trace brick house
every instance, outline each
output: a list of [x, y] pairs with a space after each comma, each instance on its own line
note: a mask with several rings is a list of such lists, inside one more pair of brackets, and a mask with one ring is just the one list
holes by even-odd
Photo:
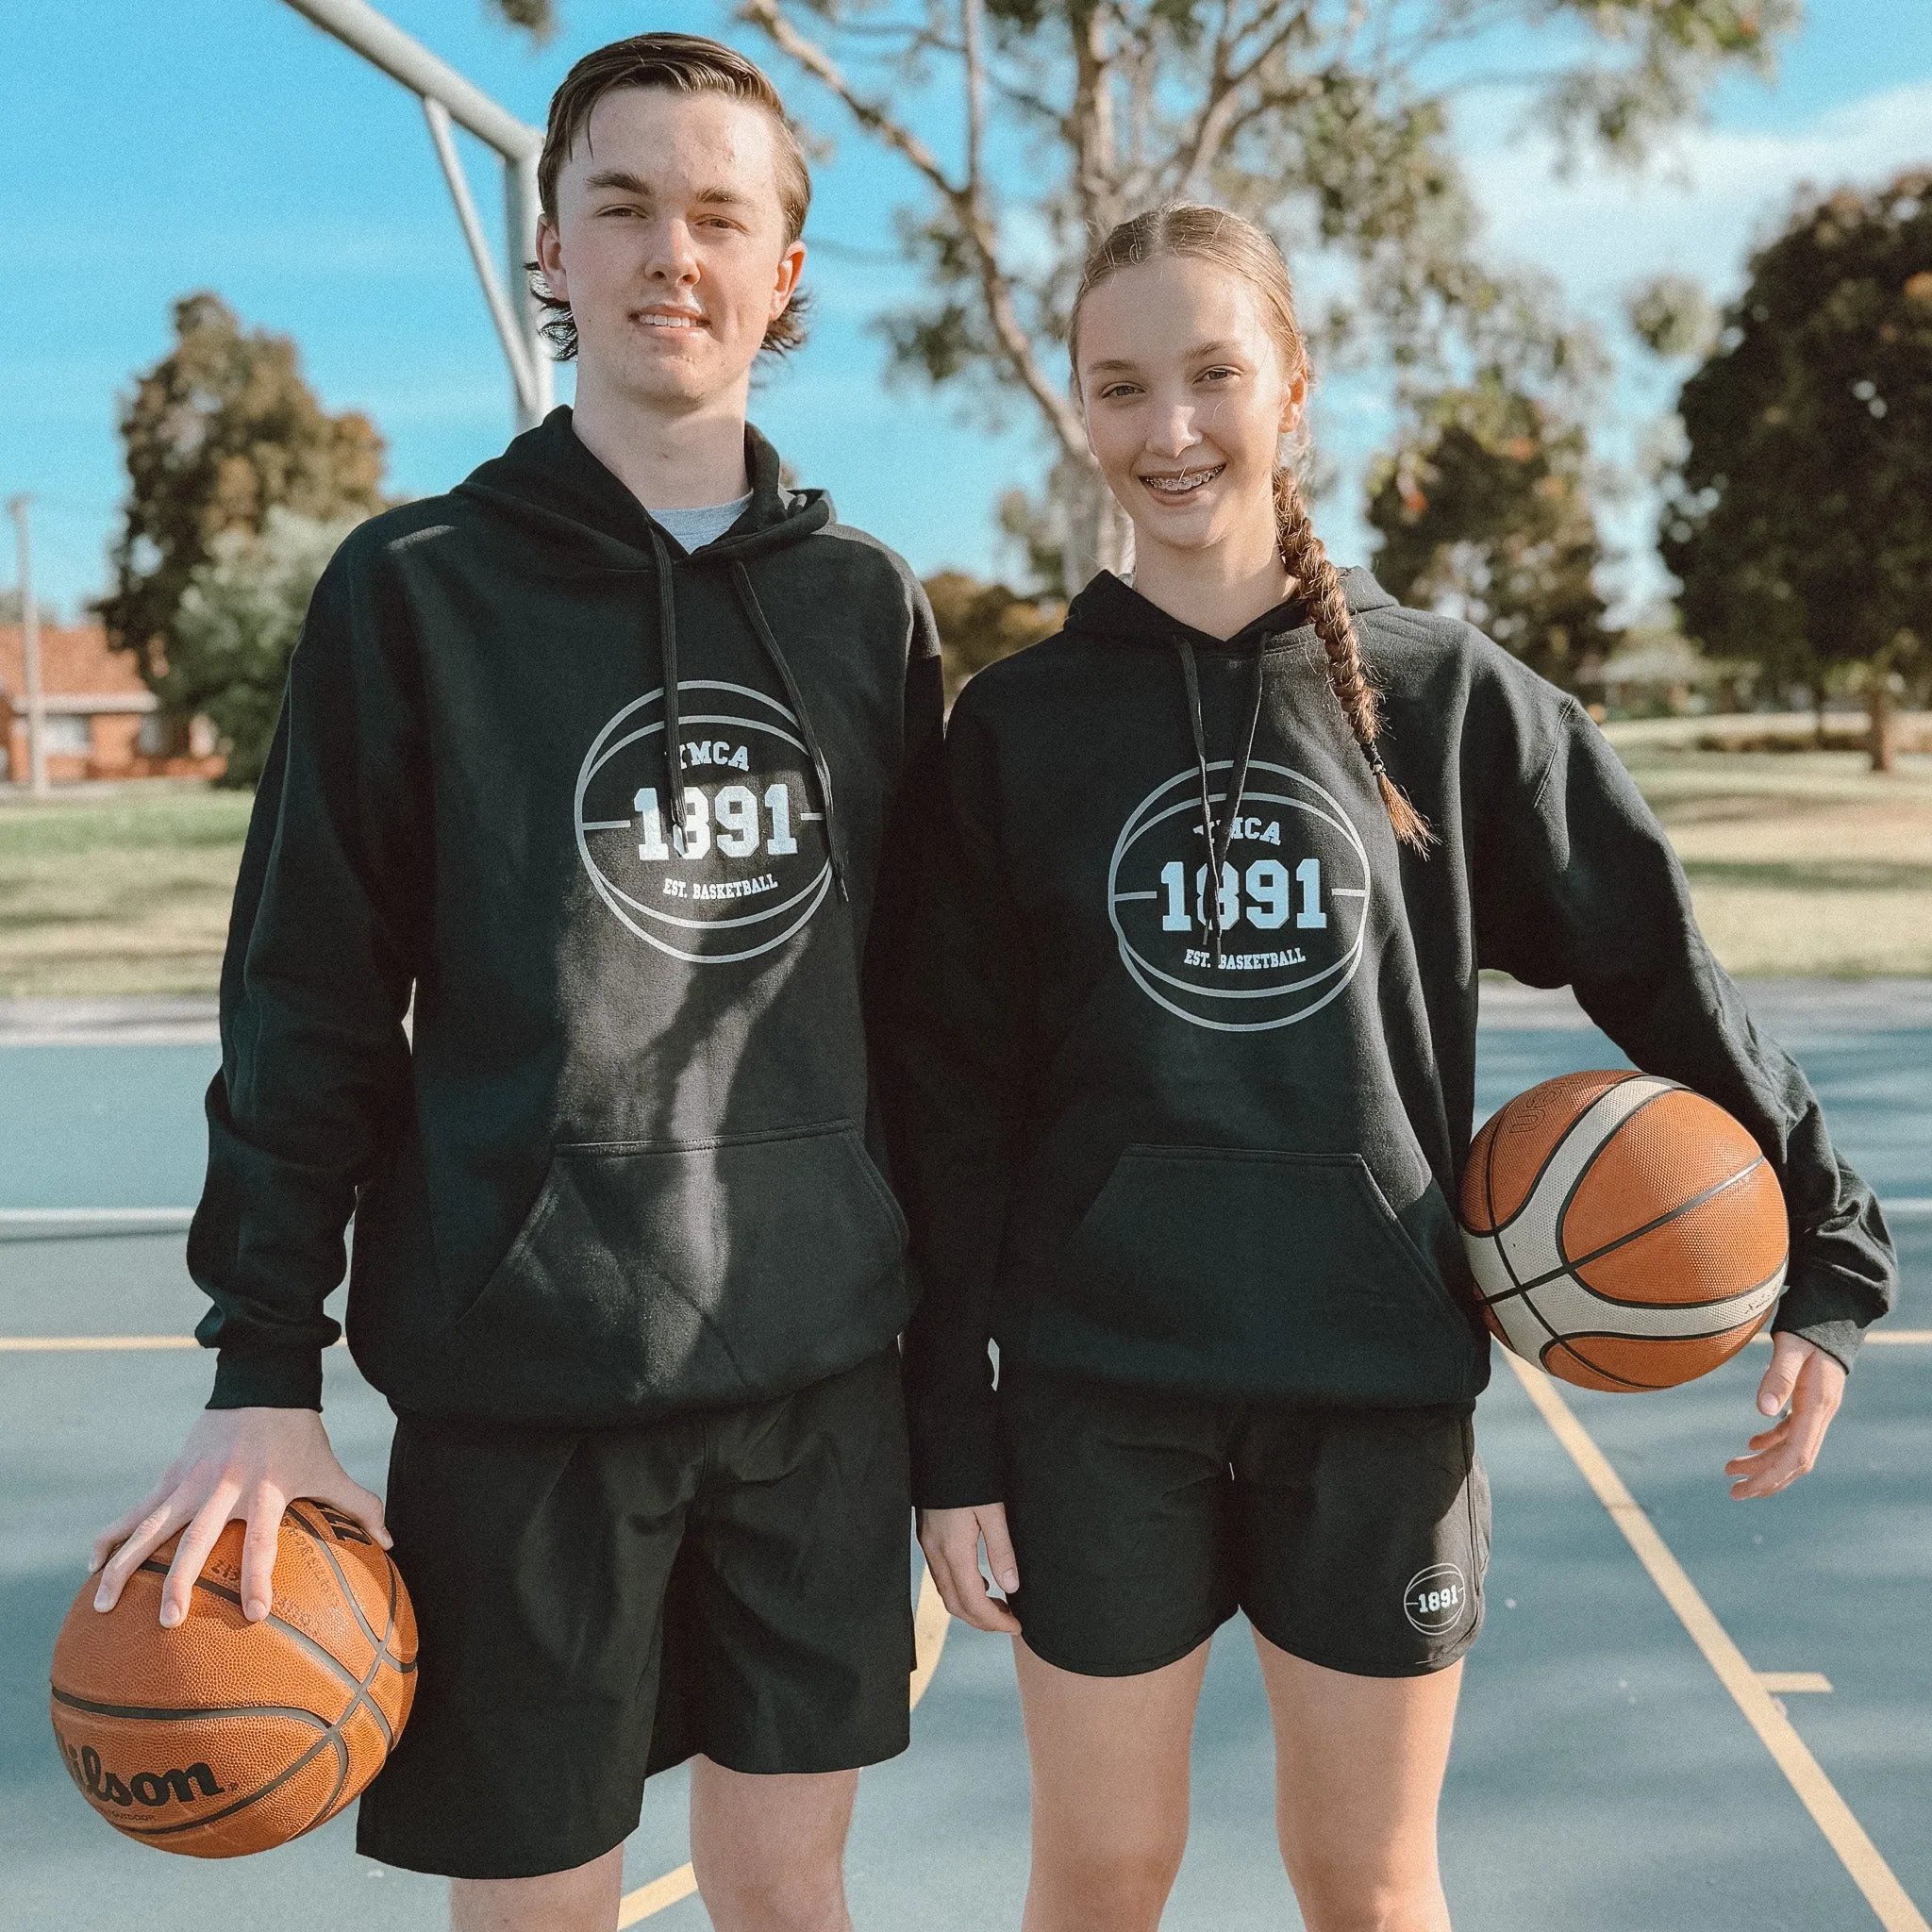
[[[205, 720], [196, 720], [185, 730], [162, 718], [130, 655], [110, 650], [101, 625], [87, 625], [64, 627], [42, 625], [40, 636], [47, 771], [52, 782], [150, 776], [214, 776], [224, 766]], [[0, 776], [24, 785], [29, 774], [24, 642], [21, 625], [0, 625]]]

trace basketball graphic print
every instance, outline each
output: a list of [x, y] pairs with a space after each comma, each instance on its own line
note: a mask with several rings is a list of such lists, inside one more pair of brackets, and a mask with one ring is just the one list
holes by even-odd
[[1445, 1562], [1425, 1567], [1410, 1579], [1404, 1592], [1404, 1613], [1412, 1627], [1424, 1635], [1439, 1636], [1449, 1632], [1464, 1620], [1470, 1609], [1470, 1592], [1462, 1570], [1455, 1563]]
[[617, 713], [599, 733], [582, 763], [575, 792], [575, 836], [582, 861], [605, 907], [637, 938], [681, 961], [722, 964], [754, 959], [775, 951], [808, 923], [832, 888], [833, 869], [809, 755], [794, 715], [784, 704], [749, 687], [715, 680], [679, 680], [679, 784], [675, 799], [667, 796], [662, 689], [649, 692]]
[[1783, 1284], [1788, 1254], [1788, 1214], [1776, 1178], [1749, 1132], [1717, 1105], [1668, 1079], [1628, 1072], [1590, 1072], [1561, 1076], [1525, 1091], [1491, 1117], [1473, 1144], [1460, 1199], [1464, 1240], [1488, 1326], [1513, 1351], [1564, 1380], [1588, 1389], [1626, 1391], [1671, 1387], [1710, 1372], [1737, 1353], [1771, 1315]]
[[[1150, 791], [1128, 818], [1115, 844], [1108, 883], [1108, 909], [1123, 962], [1140, 989], [1169, 1012], [1193, 1024], [1220, 1031], [1261, 1031], [1294, 1024], [1322, 1009], [1350, 982], [1361, 958], [1371, 891], [1368, 854], [1356, 827], [1332, 793], [1291, 768], [1255, 759], [1233, 821], [1217, 891], [1223, 942], [1218, 961], [1209, 946], [1202, 919], [1209, 861], [1202, 830], [1199, 773], [1191, 768]], [[1224, 789], [1209, 792], [1217, 816], [1228, 808], [1229, 760], [1208, 767]]]

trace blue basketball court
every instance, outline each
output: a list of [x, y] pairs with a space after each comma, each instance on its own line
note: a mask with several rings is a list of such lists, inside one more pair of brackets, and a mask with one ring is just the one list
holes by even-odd
[[[1924, 1932], [1932, 1901], [1932, 996], [1914, 984], [1756, 988], [1753, 1005], [1807, 1066], [1846, 1150], [1888, 1203], [1906, 1266], [1902, 1307], [1863, 1357], [1819, 1470], [1772, 1503], [1732, 1504], [1721, 1466], [1753, 1430], [1761, 1346], [1693, 1387], [1653, 1398], [1592, 1395], [1513, 1374], [1501, 1357], [1477, 1425], [1496, 1500], [1487, 1631], [1472, 1656], [1441, 1820], [1448, 1897], [1465, 1932]], [[0, 1928], [434, 1927], [445, 1923], [442, 1884], [359, 1860], [346, 1817], [278, 1852], [225, 1863], [169, 1857], [117, 1838], [79, 1800], [57, 1757], [46, 1718], [47, 1658], [95, 1530], [151, 1485], [206, 1395], [210, 1364], [183, 1340], [205, 1306], [184, 1273], [178, 1210], [196, 1197], [203, 1149], [198, 1099], [217, 1056], [204, 1025], [160, 1009], [133, 1027], [83, 1012], [49, 1035], [1, 1021], [0, 1256]], [[926, 1616], [912, 1751], [864, 1777], [848, 1868], [860, 1932], [1017, 1927], [1025, 1880], [1027, 1776], [1007, 1641]], [[1300, 1924], [1274, 1847], [1271, 1739], [1253, 1650], [1234, 1626], [1218, 1639], [1196, 1732], [1193, 1838], [1165, 1924], [1178, 1932], [1241, 1932]], [[1559, 1072], [1623, 1061], [1566, 1002], [1505, 988], [1484, 1008], [1481, 1107]], [[682, 1778], [656, 1781], [626, 1853], [626, 1923], [688, 1932], [708, 1923], [687, 1874]], [[390, 1416], [341, 1351], [328, 1359], [327, 1424], [351, 1473], [381, 1489]]]

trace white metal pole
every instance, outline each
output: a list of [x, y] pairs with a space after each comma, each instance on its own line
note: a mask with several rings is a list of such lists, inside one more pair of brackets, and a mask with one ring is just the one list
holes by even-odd
[[38, 612], [33, 587], [28, 513], [32, 496], [25, 493], [8, 498], [7, 507], [15, 523], [19, 591], [22, 608], [23, 646], [27, 718], [30, 789], [33, 796], [45, 797], [49, 792], [45, 751], [45, 716], [42, 676]]
[[539, 326], [545, 315], [529, 289], [527, 264], [537, 258], [536, 239], [541, 208], [538, 172], [541, 146], [514, 159], [504, 157], [506, 226], [510, 299], [521, 321], [527, 365], [533, 375], [532, 427], [555, 408], [555, 366]]
[[440, 100], [457, 123], [508, 158], [540, 150], [543, 132], [522, 122], [363, 0], [286, 0], [288, 4], [418, 94]]
[[488, 246], [450, 130], [450, 116], [440, 101], [425, 95], [422, 104], [434, 146], [509, 368], [516, 395], [519, 427], [527, 428], [538, 419], [536, 392], [521, 305], [499, 286], [491, 260]]
[[[554, 405], [554, 366], [537, 326], [541, 315], [527, 291], [523, 264], [533, 258], [538, 204], [536, 172], [544, 131], [522, 122], [363, 0], [286, 0], [290, 6], [422, 98], [433, 139], [511, 373], [515, 419], [520, 430], [536, 425]], [[446, 124], [452, 120], [493, 148], [504, 159], [509, 275], [508, 291], [496, 284]]]

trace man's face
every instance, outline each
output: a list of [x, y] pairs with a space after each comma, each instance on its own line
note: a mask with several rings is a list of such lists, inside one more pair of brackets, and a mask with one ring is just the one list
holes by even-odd
[[539, 230], [539, 259], [553, 291], [571, 305], [583, 374], [646, 407], [680, 413], [742, 391], [768, 324], [783, 311], [796, 287], [806, 253], [801, 242], [788, 242], [777, 190], [774, 129], [763, 109], [717, 93], [684, 94], [658, 88], [623, 88], [600, 98], [558, 176], [556, 225], [545, 219]]

